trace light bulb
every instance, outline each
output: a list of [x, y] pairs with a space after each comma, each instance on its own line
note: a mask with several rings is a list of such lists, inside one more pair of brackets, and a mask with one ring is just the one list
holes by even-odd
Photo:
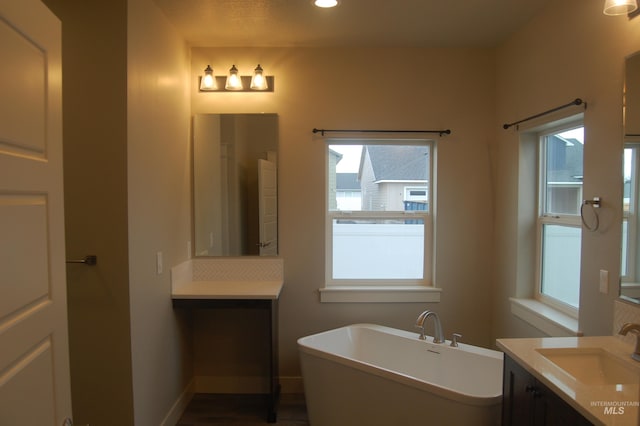
[[264, 76], [262, 67], [258, 64], [254, 71], [254, 74], [252, 78], [250, 88], [253, 90], [268, 90], [268, 84]]
[[238, 70], [234, 64], [230, 70], [230, 71], [226, 81], [225, 90], [242, 90], [243, 88], [241, 79], [238, 74]]
[[213, 69], [208, 65], [204, 71], [204, 75], [201, 79], [200, 90], [205, 91], [216, 90], [217, 88], [215, 77], [213, 75]]

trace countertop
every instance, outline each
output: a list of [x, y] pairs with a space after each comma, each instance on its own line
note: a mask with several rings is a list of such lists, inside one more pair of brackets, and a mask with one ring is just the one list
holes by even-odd
[[[639, 409], [640, 393], [640, 385], [626, 385], [622, 384], [606, 385], [587, 385], [578, 381], [562, 369], [538, 352], [536, 348], [599, 348], [606, 351], [615, 356], [640, 375], [640, 362], [633, 361], [630, 356], [634, 348], [615, 336], [602, 336], [600, 337], [573, 337], [497, 339], [497, 346], [546, 386], [554, 392], [591, 422], [597, 425], [640, 425]], [[624, 414], [617, 414], [605, 413], [605, 407], [624, 407]]]
[[209, 281], [189, 281], [172, 285], [172, 299], [273, 299], [278, 299], [283, 285], [283, 281], [277, 280], [273, 281], [259, 280], [213, 280]]

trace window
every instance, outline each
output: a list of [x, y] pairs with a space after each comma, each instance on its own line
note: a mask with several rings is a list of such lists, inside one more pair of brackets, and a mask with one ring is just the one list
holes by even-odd
[[584, 131], [582, 126], [548, 133], [540, 134], [538, 159], [539, 165], [539, 184], [537, 232], [538, 236], [538, 280], [537, 299], [575, 317], [579, 309], [581, 241], [581, 222], [580, 209], [582, 201]]
[[639, 217], [638, 213], [639, 179], [639, 165], [640, 143], [627, 143], [624, 150], [624, 162], [623, 213], [622, 236], [622, 252], [621, 277], [623, 284], [628, 283], [639, 283], [637, 267], [640, 263], [638, 259], [638, 235]]
[[[326, 270], [327, 286], [423, 286], [431, 284], [431, 237], [432, 221], [430, 204], [432, 187], [432, 144], [427, 141], [401, 140], [371, 140], [353, 141], [329, 140], [327, 147], [327, 209], [326, 213], [327, 243]], [[350, 194], [350, 203], [343, 202], [346, 193]]]

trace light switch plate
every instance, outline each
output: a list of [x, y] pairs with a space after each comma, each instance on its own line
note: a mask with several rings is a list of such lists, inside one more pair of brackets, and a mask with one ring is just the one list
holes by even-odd
[[604, 294], [608, 294], [609, 286], [609, 274], [607, 270], [600, 270], [600, 274], [599, 287], [600, 292]]
[[163, 255], [161, 251], [160, 251], [156, 253], [156, 271], [158, 275], [162, 274], [163, 272]]

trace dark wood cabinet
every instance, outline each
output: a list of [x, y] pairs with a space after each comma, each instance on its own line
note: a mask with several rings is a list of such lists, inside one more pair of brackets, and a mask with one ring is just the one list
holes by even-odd
[[503, 388], [502, 426], [516, 425], [521, 426], [563, 426], [567, 425], [580, 426], [593, 424], [538, 380], [515, 361], [505, 354], [504, 363]]

